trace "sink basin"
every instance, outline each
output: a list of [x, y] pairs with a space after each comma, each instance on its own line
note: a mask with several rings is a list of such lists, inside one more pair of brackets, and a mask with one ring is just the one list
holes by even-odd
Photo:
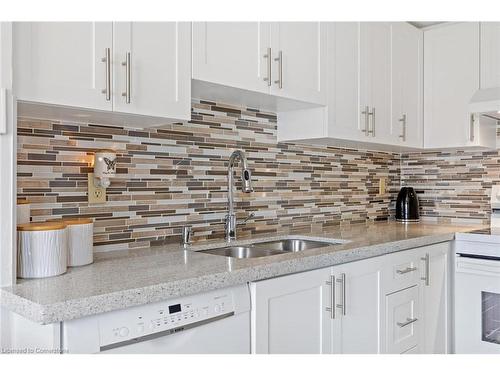
[[270, 249], [256, 248], [252, 245], [246, 246], [233, 246], [200, 251], [198, 252], [203, 253], [217, 255], [242, 259], [247, 258], [255, 258], [273, 255], [278, 254], [283, 252]]
[[341, 243], [338, 241], [331, 241], [333, 242], [305, 239], [284, 239], [282, 240], [270, 241], [266, 242], [256, 243], [254, 248], [262, 249], [278, 251], [283, 252], [295, 252], [307, 250], [317, 248], [324, 247]]
[[217, 255], [241, 259], [263, 257], [280, 254], [303, 251], [343, 243], [346, 241], [338, 240], [325, 240], [325, 241], [300, 238], [288, 238], [286, 239], [262, 242], [261, 242], [240, 246], [227, 246], [225, 247], [199, 251], [201, 253]]

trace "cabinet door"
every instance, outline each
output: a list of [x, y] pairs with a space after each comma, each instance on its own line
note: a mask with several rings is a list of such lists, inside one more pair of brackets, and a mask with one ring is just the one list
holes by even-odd
[[500, 87], [500, 22], [482, 22], [480, 26], [481, 28], [481, 49], [480, 47], [481, 55], [481, 88], [495, 88]]
[[[380, 293], [381, 276], [380, 265], [380, 257], [351, 263], [332, 268], [336, 281], [336, 302], [337, 306], [333, 332], [334, 352], [344, 354], [354, 354], [358, 353], [371, 354], [380, 353], [380, 324], [381, 320]], [[345, 305], [345, 309], [341, 308]]]
[[365, 112], [367, 105], [369, 108], [369, 113], [368, 117], [369, 121], [368, 129], [370, 141], [387, 144], [391, 144], [392, 140], [390, 127], [391, 123], [391, 24], [382, 22], [361, 22], [360, 35], [360, 110], [361, 122], [365, 123], [367, 114], [361, 112]]
[[393, 138], [393, 142], [406, 146], [419, 147], [423, 147], [423, 125], [422, 121], [423, 111], [422, 102], [423, 66], [423, 32], [415, 27], [405, 22], [400, 22], [392, 24], [392, 100], [391, 131]]
[[270, 90], [272, 94], [311, 103], [326, 104], [326, 38], [326, 24], [318, 22], [282, 22], [271, 24], [271, 32], [273, 63], [272, 74], [273, 83]]
[[423, 320], [425, 325], [424, 336], [424, 353], [429, 354], [444, 354], [449, 352], [449, 347], [448, 343], [449, 337], [449, 275], [448, 271], [449, 255], [449, 248], [447, 244], [440, 244], [424, 248], [422, 255], [422, 278], [424, 279], [422, 284], [423, 306], [424, 315]]
[[[190, 116], [191, 65], [190, 24], [185, 22], [116, 22], [114, 26], [114, 86], [113, 95], [114, 111], [158, 117], [163, 117], [188, 120]], [[127, 55], [130, 54], [130, 62], [126, 65]]]
[[328, 136], [334, 138], [365, 141], [368, 137], [365, 128], [365, 118], [360, 121], [359, 83], [360, 76], [359, 71], [360, 55], [359, 50], [360, 22], [331, 22], [327, 24], [328, 30], [328, 62], [327, 66], [328, 76], [328, 103], [329, 113]]
[[327, 268], [257, 282], [251, 284], [252, 300], [252, 352], [273, 354], [284, 353], [331, 353], [331, 315], [326, 309], [331, 306], [331, 288], [327, 284], [330, 280], [330, 268]]
[[479, 87], [479, 23], [473, 22], [465, 22], [428, 30], [424, 32], [424, 148], [430, 148], [470, 146], [480, 137], [471, 134], [473, 129], [468, 108], [471, 97]]
[[404, 353], [418, 345], [423, 324], [419, 299], [419, 286], [414, 286], [386, 296], [386, 333], [387, 341], [386, 354], [400, 354]]
[[253, 22], [194, 22], [192, 30], [193, 78], [200, 80], [243, 89], [268, 93], [271, 82], [268, 80], [268, 66], [267, 49], [271, 47], [269, 23]]
[[101, 60], [106, 57], [106, 48], [112, 49], [112, 23], [108, 22], [15, 22], [13, 31], [15, 95], [21, 100], [102, 110], [112, 110], [112, 103], [103, 91], [106, 87], [106, 62]]

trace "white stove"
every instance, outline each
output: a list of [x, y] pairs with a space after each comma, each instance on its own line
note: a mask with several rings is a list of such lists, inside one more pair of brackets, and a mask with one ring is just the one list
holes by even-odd
[[460, 233], [456, 234], [455, 251], [456, 255], [455, 260], [455, 352], [460, 354], [477, 353], [500, 353], [500, 186], [494, 186], [492, 190], [491, 203], [491, 227], [467, 233]]

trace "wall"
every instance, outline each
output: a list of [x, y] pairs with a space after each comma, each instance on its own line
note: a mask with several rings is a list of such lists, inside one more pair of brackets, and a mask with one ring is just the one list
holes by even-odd
[[[139, 130], [101, 125], [54, 122], [20, 118], [18, 122], [18, 197], [28, 197], [32, 204], [32, 221], [79, 216], [95, 218], [95, 250], [100, 251], [148, 246], [166, 240], [179, 240], [180, 228], [187, 223], [194, 226], [195, 240], [222, 237], [224, 217], [227, 209], [227, 161], [233, 149], [245, 149], [252, 170], [255, 192], [251, 194], [236, 193], [238, 216], [242, 218], [250, 212], [255, 212], [256, 218], [238, 229], [240, 237], [255, 233], [317, 228], [345, 223], [387, 219], [399, 186], [399, 155], [395, 154], [276, 143], [276, 115], [256, 110], [196, 100], [193, 105], [191, 122], [168, 124], [157, 129]], [[92, 171], [92, 154], [98, 148], [114, 148], [118, 154], [118, 174], [108, 191], [108, 203], [103, 205], [88, 205], [86, 196], [88, 172]], [[377, 195], [380, 177], [388, 178], [388, 194]]]
[[486, 152], [472, 151], [427, 152], [411, 154], [403, 154], [401, 158], [401, 179], [402, 185], [413, 186], [418, 194], [421, 206], [421, 215], [427, 220], [442, 222], [481, 224], [489, 224], [490, 206], [490, 194], [492, 184], [500, 184], [500, 152], [495, 150]]

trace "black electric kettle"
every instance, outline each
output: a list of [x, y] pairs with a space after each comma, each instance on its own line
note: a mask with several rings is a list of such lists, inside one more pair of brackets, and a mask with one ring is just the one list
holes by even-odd
[[419, 222], [419, 203], [417, 195], [415, 191], [412, 187], [402, 187], [398, 195], [396, 205], [396, 220], [400, 222]]

